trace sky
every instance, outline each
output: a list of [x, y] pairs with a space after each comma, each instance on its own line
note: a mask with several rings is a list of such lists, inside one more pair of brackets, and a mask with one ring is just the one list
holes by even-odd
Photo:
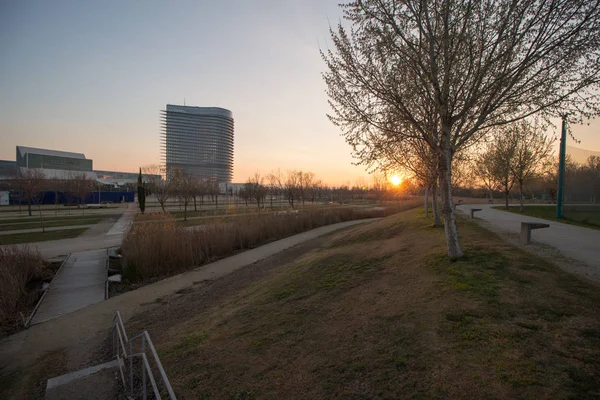
[[[328, 25], [337, 23], [342, 14], [337, 0], [139, 1], [128, 0], [84, 1], [12, 1], [0, 0], [0, 159], [14, 160], [17, 145], [81, 152], [94, 161], [94, 169], [124, 171], [135, 171], [141, 166], [160, 163], [160, 112], [168, 104], [223, 107], [232, 111], [235, 121], [234, 182], [243, 182], [257, 171], [264, 175], [273, 170], [300, 169], [313, 172], [327, 184], [354, 183], [361, 179], [370, 179], [364, 168], [352, 165], [351, 148], [326, 116], [329, 108], [321, 73], [326, 69], [318, 51], [329, 44]], [[582, 143], [571, 145], [600, 151], [600, 121], [589, 126], [574, 127], [573, 132]]]

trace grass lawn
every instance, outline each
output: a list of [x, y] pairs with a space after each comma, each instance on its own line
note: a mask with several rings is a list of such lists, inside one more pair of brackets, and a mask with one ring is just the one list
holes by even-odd
[[[90, 225], [95, 224], [105, 219], [106, 219], [105, 215], [100, 217], [91, 217], [71, 219], [54, 219], [48, 220], [44, 219], [44, 227], [48, 228], [49, 227], [72, 226], [79, 225]], [[38, 220], [29, 221], [20, 223], [13, 223], [5, 224], [4, 222], [0, 222], [0, 231], [6, 231], [24, 229], [30, 229], [41, 228], [42, 226], [38, 218]]]
[[[596, 229], [600, 229], [600, 208], [595, 208], [588, 211], [581, 208], [571, 210], [567, 205], [562, 213], [566, 216], [562, 219], [556, 219], [556, 208], [552, 206], [547, 206], [525, 205], [523, 215], [545, 219], [580, 226]], [[521, 214], [519, 206], [509, 206], [508, 210], [503, 206], [495, 206], [494, 209]]]
[[16, 234], [0, 235], [0, 245], [27, 243], [74, 238], [85, 232], [89, 228], [82, 228], [78, 229], [71, 229], [45, 232], [45, 233], [40, 232]]
[[455, 262], [447, 260], [443, 230], [432, 228], [420, 209], [391, 216], [370, 224], [351, 228], [301, 245], [215, 281], [199, 282], [139, 314], [127, 323], [128, 332], [135, 333], [148, 328], [178, 398], [203, 399], [307, 399], [311, 398], [384, 399], [412, 398], [465, 399], [599, 398], [600, 386], [600, 286], [575, 277], [542, 260], [509, 245], [499, 237], [465, 219], [459, 219], [460, 234], [467, 257]]

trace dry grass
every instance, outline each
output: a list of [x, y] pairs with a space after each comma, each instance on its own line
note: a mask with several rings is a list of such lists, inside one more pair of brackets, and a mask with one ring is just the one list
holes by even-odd
[[135, 224], [124, 239], [122, 250], [124, 257], [124, 278], [130, 282], [146, 281], [179, 273], [192, 267], [201, 265], [232, 254], [239, 250], [251, 248], [275, 240], [322, 226], [352, 220], [387, 216], [420, 205], [420, 201], [409, 201], [380, 207], [362, 208], [347, 208], [316, 210], [285, 214], [268, 214], [239, 217], [233, 221], [224, 223], [206, 224], [200, 228], [192, 230], [176, 225], [172, 218], [165, 214], [161, 215], [162, 221], [143, 224]]
[[20, 323], [19, 311], [27, 309], [28, 304], [33, 300], [31, 297], [36, 295], [35, 291], [31, 291], [29, 286], [30, 282], [41, 277], [44, 272], [44, 265], [39, 254], [26, 246], [23, 247], [15, 246], [0, 248], [0, 333], [15, 323], [15, 319]]
[[313, 250], [294, 249], [215, 281], [196, 285], [194, 289], [164, 299], [151, 310], [145, 310], [128, 323], [130, 331], [148, 328], [179, 399], [302, 399], [313, 398], [392, 399], [405, 398], [468, 399], [600, 398], [600, 292], [597, 284], [586, 282], [503, 242], [500, 238], [466, 220], [458, 221], [467, 257], [454, 263], [446, 259], [443, 230], [434, 228], [422, 218], [422, 209], [392, 216], [368, 225], [352, 228], [313, 242]]

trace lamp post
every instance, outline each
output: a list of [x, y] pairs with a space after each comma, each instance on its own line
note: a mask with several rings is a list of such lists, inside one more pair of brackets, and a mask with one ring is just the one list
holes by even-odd
[[559, 158], [558, 185], [557, 197], [556, 218], [559, 219], [563, 218], [563, 208], [564, 186], [565, 165], [566, 151], [566, 140], [567, 120], [565, 115], [562, 120], [562, 128], [560, 145]]

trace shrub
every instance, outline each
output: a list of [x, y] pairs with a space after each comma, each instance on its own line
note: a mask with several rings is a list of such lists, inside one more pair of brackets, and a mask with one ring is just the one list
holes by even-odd
[[32, 251], [28, 246], [9, 246], [0, 248], [0, 320], [4, 326], [8, 320], [14, 318], [15, 313], [27, 302], [28, 293], [27, 286], [30, 281], [40, 276], [44, 267], [42, 260], [37, 252]]
[[416, 200], [391, 204], [383, 207], [322, 209], [302, 211], [295, 213], [274, 213], [259, 215], [254, 214], [236, 218], [230, 221], [198, 226], [192, 229], [176, 225], [169, 213], [158, 216], [159, 222], [139, 223], [135, 224], [125, 237], [122, 248], [124, 259], [124, 279], [133, 282], [145, 281], [175, 274], [232, 254], [236, 251], [253, 247], [322, 226], [353, 220], [387, 216], [402, 211], [419, 206], [422, 202]]

